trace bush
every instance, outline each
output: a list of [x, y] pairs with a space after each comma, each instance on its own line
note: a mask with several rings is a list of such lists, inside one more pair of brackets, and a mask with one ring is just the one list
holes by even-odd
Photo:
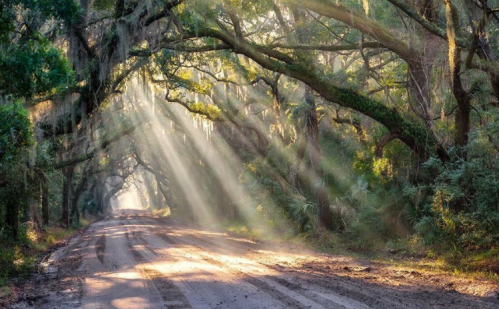
[[[423, 173], [430, 175], [435, 175], [433, 181], [426, 185], [412, 186], [406, 188], [405, 192], [415, 202], [410, 211], [413, 215], [417, 215], [414, 228], [425, 244], [434, 244], [438, 241], [451, 245], [460, 251], [489, 250], [495, 248], [499, 245], [499, 163], [494, 152], [487, 152], [485, 145], [480, 144], [480, 138], [474, 138], [468, 147], [462, 150], [454, 149], [454, 153], [451, 152], [451, 158], [460, 158], [446, 163], [434, 158], [423, 164]], [[466, 160], [456, 155], [457, 151], [466, 151], [468, 156]]]
[[288, 212], [290, 216], [298, 225], [301, 231], [305, 232], [308, 231], [312, 231], [317, 228], [318, 220], [318, 212], [316, 204], [308, 201], [302, 201], [294, 198], [290, 198], [288, 205]]
[[7, 246], [3, 245], [5, 246], [0, 246], [0, 286], [4, 286], [8, 279], [15, 277], [24, 278], [28, 276], [33, 269], [35, 261], [34, 257], [28, 257], [28, 255], [23, 252], [22, 247], [18, 245], [12, 246]]

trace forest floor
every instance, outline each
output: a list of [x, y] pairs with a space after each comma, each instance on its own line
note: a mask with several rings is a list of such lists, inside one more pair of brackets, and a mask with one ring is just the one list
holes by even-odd
[[499, 287], [496, 281], [458, 276], [451, 273], [417, 269], [339, 255], [318, 253], [295, 244], [260, 243], [249, 239], [213, 230], [202, 229], [170, 218], [159, 218], [142, 211], [117, 211], [112, 216], [91, 225], [84, 233], [73, 238], [68, 245], [57, 250], [42, 264], [43, 271], [24, 284], [20, 298], [11, 308], [201, 308], [363, 308], [499, 308]]
[[69, 240], [83, 233], [88, 226], [100, 218], [88, 216], [85, 218], [81, 218], [79, 225], [68, 229], [62, 227], [58, 224], [47, 226], [41, 229], [33, 227], [32, 223], [28, 222], [23, 228], [28, 230], [22, 232], [23, 238], [16, 242], [5, 242], [3, 238], [0, 242], [0, 308], [4, 307], [8, 304], [17, 299], [20, 291], [24, 290], [24, 282], [31, 277], [37, 269], [41, 262], [48, 258], [56, 249], [66, 246]]

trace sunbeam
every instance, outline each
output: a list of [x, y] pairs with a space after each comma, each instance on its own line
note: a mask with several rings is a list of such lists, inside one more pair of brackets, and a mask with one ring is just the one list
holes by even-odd
[[305, 0], [59, 0], [55, 1], [1, 0], [0, 5], [0, 308], [238, 308], [346, 308], [351, 309], [402, 308], [496, 308], [499, 255], [499, 42], [493, 38], [499, 34], [498, 0], [410, 0]]

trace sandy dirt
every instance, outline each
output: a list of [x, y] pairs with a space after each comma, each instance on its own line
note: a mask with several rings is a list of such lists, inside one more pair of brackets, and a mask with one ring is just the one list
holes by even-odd
[[156, 218], [142, 211], [118, 211], [113, 216], [93, 224], [84, 234], [74, 239], [66, 246], [54, 252], [44, 263], [44, 273], [36, 276], [30, 283], [31, 288], [12, 308], [169, 308], [173, 309], [190, 308], [327, 308], [337, 309], [398, 308], [494, 308], [499, 309], [498, 286], [494, 282], [458, 278], [447, 274], [431, 273], [355, 260], [345, 257], [317, 253], [297, 248], [255, 243], [250, 240], [218, 232], [197, 228], [179, 223], [174, 220]]

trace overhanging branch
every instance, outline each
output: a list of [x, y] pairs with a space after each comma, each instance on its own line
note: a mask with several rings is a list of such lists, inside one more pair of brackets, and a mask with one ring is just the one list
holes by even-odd
[[57, 163], [54, 167], [56, 169], [60, 169], [69, 166], [77, 164], [91, 159], [100, 151], [104, 150], [108, 147], [113, 143], [117, 141], [123, 137], [132, 133], [141, 125], [146, 121], [139, 121], [139, 122], [113, 136], [110, 138], [106, 139], [99, 144], [91, 151], [87, 153], [73, 158], [68, 160]]

